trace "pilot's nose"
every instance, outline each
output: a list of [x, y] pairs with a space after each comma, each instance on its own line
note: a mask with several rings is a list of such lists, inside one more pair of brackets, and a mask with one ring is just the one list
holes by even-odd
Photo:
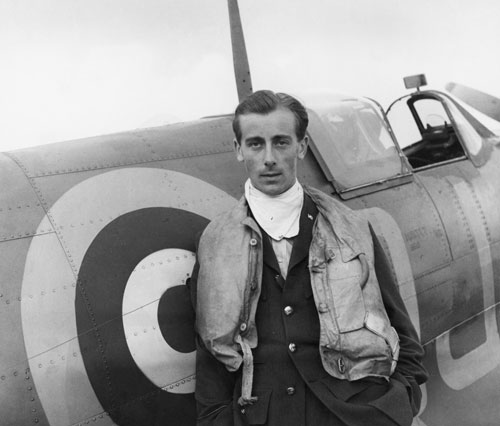
[[267, 147], [266, 145], [265, 154], [264, 163], [266, 167], [271, 167], [277, 164], [274, 156], [274, 153], [272, 148], [273, 147], [268, 145]]

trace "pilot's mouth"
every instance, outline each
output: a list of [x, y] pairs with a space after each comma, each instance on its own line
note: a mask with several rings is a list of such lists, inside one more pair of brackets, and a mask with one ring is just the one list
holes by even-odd
[[265, 173], [261, 174], [261, 176], [267, 178], [272, 178], [277, 177], [282, 173], [276, 172], [272, 173]]

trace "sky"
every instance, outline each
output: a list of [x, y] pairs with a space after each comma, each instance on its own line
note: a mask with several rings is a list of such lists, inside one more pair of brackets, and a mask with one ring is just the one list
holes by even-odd
[[[232, 112], [237, 103], [237, 94], [234, 80], [226, 0], [0, 0], [0, 152], [55, 142], [195, 119], [205, 116]], [[292, 93], [300, 98], [311, 92], [322, 93], [333, 92], [372, 97], [386, 107], [396, 98], [408, 92], [401, 81], [404, 76], [425, 73], [430, 88], [443, 90], [446, 82], [455, 81], [500, 97], [500, 1], [493, 0], [239, 0], [254, 89], [269, 89]]]

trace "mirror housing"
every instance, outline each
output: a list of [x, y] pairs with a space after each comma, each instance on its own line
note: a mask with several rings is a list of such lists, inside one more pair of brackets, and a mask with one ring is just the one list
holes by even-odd
[[416, 88], [418, 92], [419, 91], [421, 87], [427, 85], [427, 83], [425, 74], [417, 74], [419, 75], [408, 76], [403, 79], [404, 80], [405, 88], [407, 89], [411, 89]]

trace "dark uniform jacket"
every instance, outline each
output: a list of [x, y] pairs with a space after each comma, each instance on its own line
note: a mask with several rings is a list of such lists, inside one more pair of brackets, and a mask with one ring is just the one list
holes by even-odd
[[[374, 234], [375, 267], [385, 307], [392, 325], [398, 333], [400, 340], [400, 354], [396, 370], [388, 382], [382, 378], [368, 378], [355, 381], [339, 380], [329, 375], [323, 368], [318, 348], [320, 325], [312, 292], [308, 267], [308, 256], [312, 235], [312, 228], [318, 209], [307, 195], [301, 215], [299, 236], [295, 237], [286, 281], [282, 276], [269, 237], [262, 231], [264, 243], [263, 251], [264, 259], [262, 290], [257, 309], [256, 323], [259, 334], [259, 344], [253, 351], [254, 357], [253, 394], [259, 398], [255, 404], [241, 407], [236, 403], [241, 391], [241, 371], [231, 373], [212, 355], [198, 339], [196, 370], [197, 382], [195, 396], [198, 405], [198, 425], [237, 425], [256, 424], [277, 426], [282, 425], [410, 425], [419, 408], [421, 396], [419, 385], [426, 380], [427, 374], [421, 363], [423, 351], [402, 300], [383, 250]], [[190, 282], [192, 293], [196, 298], [197, 265]]]

